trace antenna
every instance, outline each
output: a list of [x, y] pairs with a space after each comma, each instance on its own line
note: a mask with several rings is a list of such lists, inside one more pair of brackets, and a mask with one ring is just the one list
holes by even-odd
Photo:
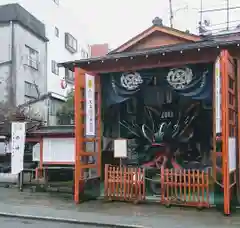
[[170, 23], [170, 27], [173, 28], [173, 13], [172, 4], [172, 0], [169, 0], [169, 4], [170, 18], [169, 16]]

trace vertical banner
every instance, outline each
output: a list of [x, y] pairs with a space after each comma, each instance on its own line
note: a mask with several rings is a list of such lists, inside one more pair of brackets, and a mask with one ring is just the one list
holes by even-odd
[[11, 157], [11, 173], [14, 174], [19, 174], [24, 168], [24, 157], [25, 139], [26, 132], [25, 129], [25, 123], [23, 122], [12, 122], [11, 137], [12, 146]]
[[218, 135], [222, 133], [221, 124], [222, 119], [221, 114], [221, 81], [220, 64], [220, 58], [217, 58], [216, 62], [215, 63], [215, 109], [216, 127], [216, 135], [219, 136], [221, 135]]
[[96, 120], [95, 105], [95, 77], [91, 75], [87, 74], [85, 74], [85, 92], [86, 114], [85, 119], [86, 117], [86, 127], [85, 134], [86, 136], [90, 136], [92, 137], [96, 135], [96, 129], [95, 122], [96, 124], [95, 118]]

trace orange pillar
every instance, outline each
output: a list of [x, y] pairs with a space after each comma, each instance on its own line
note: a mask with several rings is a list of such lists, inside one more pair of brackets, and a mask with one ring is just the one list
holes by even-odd
[[102, 140], [101, 142], [102, 137], [101, 122], [101, 108], [102, 110], [101, 101], [102, 103], [101, 96], [102, 96], [101, 91], [101, 84], [100, 77], [99, 75], [95, 75], [96, 90], [98, 95], [97, 98], [97, 117], [97, 127], [96, 125], [97, 131], [97, 149], [98, 153], [97, 162], [98, 172], [98, 176], [101, 177], [102, 159], [102, 154], [101, 150], [102, 146], [101, 147]]
[[228, 77], [228, 52], [224, 49], [221, 53], [220, 68], [221, 66], [221, 95], [222, 93], [221, 99], [221, 103], [222, 123], [222, 164], [223, 174], [224, 206], [224, 214], [229, 216], [230, 212], [230, 188], [229, 177], [228, 156], [228, 135], [229, 130], [228, 121], [228, 83], [227, 85]]
[[80, 149], [81, 143], [80, 145], [81, 137], [81, 103], [80, 99], [81, 95], [80, 80], [80, 72], [79, 68], [75, 68], [75, 83], [74, 100], [74, 104], [75, 112], [74, 110], [75, 116], [75, 160], [74, 179], [74, 199], [75, 203], [79, 203], [79, 190], [80, 172]]

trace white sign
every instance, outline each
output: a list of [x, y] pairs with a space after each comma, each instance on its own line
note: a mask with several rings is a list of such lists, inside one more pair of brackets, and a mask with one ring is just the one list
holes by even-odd
[[24, 156], [25, 138], [25, 132], [26, 134], [25, 127], [25, 123], [23, 122], [12, 122], [12, 135], [11, 140], [12, 144], [11, 163], [11, 173], [14, 174], [19, 174], [22, 170], [23, 172], [24, 164]]
[[216, 61], [215, 66], [215, 110], [216, 128], [216, 134], [219, 133], [221, 133], [221, 81], [220, 64], [220, 59], [219, 57]]
[[115, 139], [114, 142], [114, 157], [117, 158], [126, 158], [128, 154], [127, 151], [128, 153], [127, 148], [127, 140], [125, 139]]
[[[43, 138], [43, 163], [47, 162], [60, 163], [64, 162], [69, 163], [74, 163], [75, 161], [75, 138]], [[66, 152], [67, 150], [67, 154]]]
[[232, 137], [228, 139], [228, 159], [229, 165], [228, 163], [229, 171], [230, 172], [235, 171], [236, 169], [236, 163], [237, 165], [236, 156], [237, 158], [236, 153], [236, 140], [235, 136], [233, 139]]
[[85, 90], [86, 108], [86, 130], [85, 132], [86, 136], [95, 136], [96, 134], [96, 129], [95, 124], [96, 120], [95, 105], [95, 77], [91, 75], [87, 74], [85, 74]]

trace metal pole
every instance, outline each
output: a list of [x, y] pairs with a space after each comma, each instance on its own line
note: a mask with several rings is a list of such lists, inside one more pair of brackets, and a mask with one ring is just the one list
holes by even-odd
[[202, 24], [203, 14], [203, 0], [201, 0], [200, 3], [200, 21]]
[[172, 4], [172, 0], [169, 0], [169, 7], [170, 15], [169, 20], [170, 18], [170, 27], [173, 28], [173, 13]]
[[229, 11], [230, 7], [229, 4], [229, 0], [227, 0], [227, 30], [229, 30], [229, 24], [230, 18]]

